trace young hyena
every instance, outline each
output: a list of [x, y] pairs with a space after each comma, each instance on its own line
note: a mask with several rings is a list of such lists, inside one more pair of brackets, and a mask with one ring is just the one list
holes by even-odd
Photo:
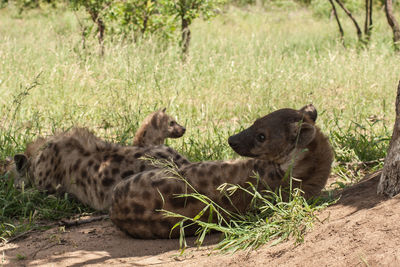
[[165, 112], [166, 108], [155, 112], [154, 112], [145, 118], [141, 126], [136, 133], [134, 140], [133, 145], [138, 146], [145, 146], [160, 145], [164, 144], [165, 138], [178, 138], [184, 135], [186, 129], [178, 123], [170, 116]]
[[[299, 110], [283, 109], [273, 112], [258, 120], [249, 128], [228, 138], [229, 145], [239, 154], [251, 158], [226, 161], [214, 161], [191, 163], [175, 170], [151, 170], [137, 174], [119, 183], [114, 189], [110, 217], [113, 222], [121, 229], [134, 237], [141, 238], [161, 238], [176, 237], [179, 231], [169, 232], [178, 219], [164, 216], [159, 210], [163, 209], [194, 218], [204, 207], [204, 204], [193, 198], [176, 197], [180, 193], [193, 192], [187, 182], [198, 192], [205, 195], [227, 210], [243, 212], [248, 208], [251, 199], [248, 194], [238, 189], [229, 199], [216, 188], [223, 183], [236, 184], [247, 187], [247, 182], [256, 183], [255, 172], [260, 176], [260, 184], [267, 185], [270, 189], [274, 190], [281, 186], [288, 186], [288, 180], [285, 174], [291, 168], [293, 177], [302, 182], [294, 183], [294, 187], [298, 187], [303, 190], [306, 198], [318, 195], [325, 184], [329, 175], [333, 158], [332, 150], [328, 140], [315, 125], [317, 112], [313, 105], [308, 105]], [[184, 232], [189, 235], [195, 230], [187, 228]], [[181, 179], [186, 178], [186, 182]]]
[[25, 183], [29, 181], [39, 189], [46, 190], [50, 193], [69, 193], [82, 202], [98, 210], [107, 210], [111, 203], [112, 188], [121, 181], [137, 173], [157, 168], [152, 162], [141, 157], [147, 157], [170, 160], [179, 167], [190, 162], [173, 149], [162, 145], [148, 147], [124, 146], [103, 141], [84, 128], [75, 128], [70, 131], [53, 136], [46, 139], [40, 138], [35, 142], [27, 146], [25, 154], [19, 154], [14, 156], [15, 165], [18, 177], [25, 179]]

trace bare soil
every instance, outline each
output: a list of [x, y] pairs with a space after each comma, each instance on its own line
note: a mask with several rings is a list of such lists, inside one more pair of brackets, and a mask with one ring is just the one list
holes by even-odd
[[143, 240], [133, 239], [116, 229], [110, 221], [102, 221], [69, 228], [64, 231], [57, 227], [41, 232], [32, 233], [26, 238], [6, 244], [0, 245], [0, 265], [13, 266], [145, 266], [153, 265], [162, 266], [322, 266], [400, 266], [400, 195], [389, 200], [376, 195], [376, 190], [380, 172], [368, 176], [361, 182], [344, 190], [340, 200], [335, 204], [322, 211], [319, 215], [321, 222], [317, 222], [312, 230], [306, 234], [304, 243], [296, 245], [290, 240], [272, 247], [266, 245], [255, 251], [243, 251], [233, 254], [222, 254], [212, 249], [219, 240], [219, 235], [215, 234], [208, 237], [206, 244], [199, 248], [193, 245], [193, 238], [189, 239], [189, 248], [180, 256], [178, 240]]

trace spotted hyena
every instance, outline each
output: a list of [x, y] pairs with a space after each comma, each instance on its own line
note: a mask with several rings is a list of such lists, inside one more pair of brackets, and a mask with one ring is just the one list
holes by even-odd
[[35, 142], [27, 146], [26, 153], [14, 155], [15, 167], [17, 177], [33, 184], [40, 190], [46, 190], [50, 193], [69, 193], [82, 202], [98, 210], [107, 210], [111, 202], [111, 193], [114, 186], [121, 181], [135, 174], [157, 168], [151, 161], [142, 158], [147, 157], [170, 160], [180, 167], [190, 162], [173, 149], [162, 145], [145, 147], [133, 146], [126, 146], [105, 142], [84, 128], [75, 128], [69, 131], [47, 138], [40, 138]]
[[[133, 145], [145, 147], [146, 146], [155, 146], [164, 144], [166, 138], [178, 138], [184, 135], [186, 128], [178, 123], [169, 115], [165, 112], [167, 108], [164, 108], [148, 115], [138, 129], [135, 135]], [[15, 167], [13, 159], [9, 157], [4, 160], [0, 160], [0, 175], [3, 175], [8, 172], [12, 171]], [[35, 147], [39, 146], [44, 143], [45, 139], [40, 137], [33, 143], [29, 144], [25, 152], [25, 153], [29, 158], [31, 151], [36, 149]]]
[[136, 133], [134, 140], [133, 145], [138, 146], [143, 146], [160, 145], [164, 144], [165, 138], [178, 138], [183, 136], [186, 130], [183, 126], [177, 123], [175, 119], [174, 119], [166, 113], [165, 107], [164, 109], [154, 112], [145, 118], [141, 126]]
[[5, 174], [10, 171], [13, 167], [13, 161], [11, 157], [7, 157], [6, 159], [0, 161], [0, 176], [4, 175]]
[[[308, 105], [299, 110], [289, 109], [280, 109], [256, 120], [252, 126], [228, 139], [229, 144], [238, 154], [251, 158], [225, 161], [210, 161], [194, 163], [179, 167], [175, 170], [151, 170], [134, 175], [118, 184], [114, 189], [110, 217], [113, 222], [121, 229], [134, 237], [141, 238], [168, 238], [171, 233], [173, 238], [179, 235], [177, 231], [170, 233], [172, 226], [176, 224], [178, 219], [164, 216], [159, 210], [163, 209], [194, 218], [204, 207], [204, 204], [191, 197], [185, 198], [176, 195], [194, 191], [186, 184], [189, 183], [198, 192], [205, 195], [227, 210], [243, 212], [248, 208], [251, 199], [249, 195], [238, 189], [229, 199], [216, 188], [223, 183], [236, 184], [246, 187], [248, 182], [255, 182], [254, 178], [255, 172], [260, 176], [260, 184], [268, 185], [273, 191], [280, 186], [286, 187], [289, 183], [284, 174], [292, 167], [292, 174], [299, 182], [295, 182], [293, 186], [303, 189], [306, 198], [318, 195], [325, 185], [330, 172], [333, 159], [332, 149], [327, 139], [315, 124], [317, 112], [313, 105]], [[193, 234], [193, 229], [187, 228], [185, 234]], [[182, 180], [179, 176], [184, 177], [186, 182]]]

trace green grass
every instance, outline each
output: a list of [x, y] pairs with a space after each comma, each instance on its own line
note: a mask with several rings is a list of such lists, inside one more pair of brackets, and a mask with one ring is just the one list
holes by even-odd
[[[0, 9], [0, 159], [23, 151], [26, 144], [39, 136], [76, 126], [88, 127], [107, 140], [130, 144], [141, 120], [152, 111], [163, 107], [188, 129], [184, 137], [177, 140], [169, 140], [168, 144], [193, 160], [227, 159], [237, 157], [226, 143], [228, 136], [250, 125], [257, 118], [282, 107], [299, 108], [311, 102], [316, 106], [319, 113], [317, 123], [331, 139], [336, 155], [335, 173], [351, 180], [345, 170], [337, 164], [374, 160], [385, 156], [394, 120], [394, 103], [399, 70], [399, 55], [393, 53], [391, 32], [383, 15], [377, 11], [372, 41], [367, 49], [357, 45], [352, 25], [346, 21], [346, 49], [337, 41], [338, 33], [334, 20], [316, 18], [307, 10], [292, 7], [287, 10], [271, 8], [267, 11], [254, 8], [241, 9], [230, 8], [211, 21], [196, 20], [193, 25], [189, 60], [185, 65], [181, 62], [177, 43], [166, 44], [154, 38], [133, 43], [106, 40], [106, 54], [104, 58], [97, 57], [97, 39], [89, 39], [86, 52], [80, 46], [79, 26], [73, 13], [66, 10], [34, 10], [21, 16], [11, 9]], [[9, 187], [6, 177], [0, 177], [0, 194], [4, 205], [15, 205], [2, 213], [0, 220], [0, 236], [6, 238], [16, 233], [22, 222], [36, 223], [39, 219], [54, 219], [80, 212], [84, 207], [64, 197], [55, 199], [32, 191], [19, 192]], [[46, 212], [47, 208], [60, 210], [56, 218]]]
[[192, 218], [163, 209], [165, 216], [177, 218], [181, 220], [171, 229], [179, 228], [180, 232], [180, 245], [182, 253], [187, 246], [185, 236], [185, 228], [194, 226], [198, 228], [195, 234], [197, 238], [196, 241], [198, 245], [203, 244], [206, 234], [214, 231], [222, 233], [223, 237], [216, 248], [226, 252], [234, 252], [241, 249], [256, 249], [260, 246], [268, 243], [272, 246], [290, 238], [294, 239], [295, 243], [303, 242], [305, 233], [312, 227], [314, 222], [319, 219], [316, 213], [336, 201], [332, 198], [323, 199], [321, 198], [306, 201], [302, 195], [302, 191], [296, 188], [290, 191], [288, 200], [284, 198], [281, 190], [275, 192], [263, 187], [259, 182], [259, 178], [255, 177], [253, 181], [249, 181], [246, 187], [230, 184], [223, 184], [218, 188], [229, 200], [236, 191], [243, 191], [251, 197], [251, 201], [247, 212], [243, 213], [226, 209], [220, 206], [205, 195], [200, 194], [182, 177], [181, 177], [195, 193], [180, 194], [179, 197], [192, 198], [204, 203], [204, 207], [197, 215]]
[[18, 190], [14, 187], [12, 179], [8, 179], [7, 175], [3, 177], [0, 177], [0, 193], [0, 240], [6, 240], [11, 237], [31, 229], [39, 229], [44, 226], [38, 222], [45, 220], [56, 220], [74, 215], [80, 213], [93, 211], [89, 208], [85, 207], [81, 204], [73, 199], [69, 198], [67, 194], [63, 196], [57, 197], [39, 192], [33, 188], [22, 188], [22, 190]]

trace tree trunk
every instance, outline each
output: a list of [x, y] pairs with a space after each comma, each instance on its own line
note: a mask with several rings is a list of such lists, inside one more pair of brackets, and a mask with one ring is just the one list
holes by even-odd
[[341, 25], [337, 12], [336, 8], [333, 2], [333, 0], [329, 0], [329, 3], [330, 1], [332, 7], [332, 11], [334, 15], [337, 22], [341, 38], [341, 41], [343, 45], [344, 43], [344, 31]]
[[141, 31], [142, 36], [144, 35], [147, 29], [148, 20], [149, 18], [148, 14], [145, 14], [143, 22], [143, 25]]
[[352, 15], [352, 14], [344, 5], [340, 0], [335, 0], [344, 11], [347, 14], [354, 24], [356, 28], [358, 39], [360, 41], [362, 41], [362, 33], [361, 29], [358, 24], [356, 20]]
[[104, 41], [105, 25], [102, 19], [100, 18], [97, 19], [98, 31], [98, 37], [100, 48], [100, 55], [103, 56], [104, 56]]
[[372, 4], [372, 0], [365, 0], [365, 22], [364, 27], [365, 41], [368, 43], [370, 41], [372, 26], [372, 8], [373, 8]]
[[398, 23], [393, 13], [392, 0], [386, 0], [385, 3], [385, 11], [388, 23], [391, 27], [393, 32], [393, 36], [394, 46], [396, 50], [398, 50], [400, 45], [400, 28]]
[[185, 18], [182, 15], [182, 26], [181, 24], [182, 37], [181, 44], [182, 48], [182, 52], [183, 60], [186, 60], [186, 58], [189, 52], [189, 48], [191, 36], [191, 34], [189, 26], [190, 25], [189, 20]]
[[373, 2], [374, 1], [370, 0], [369, 7], [370, 8], [369, 13], [369, 33], [368, 31], [369, 37], [370, 37], [373, 26], [372, 16], [373, 10]]
[[88, 11], [91, 17], [93, 22], [97, 25], [98, 35], [98, 39], [100, 47], [100, 55], [103, 56], [104, 56], [104, 41], [105, 25], [103, 21], [99, 15], [98, 11], [89, 9]]
[[383, 195], [390, 197], [394, 196], [400, 192], [400, 81], [397, 89], [396, 106], [396, 117], [392, 137], [390, 143], [388, 152], [385, 161], [379, 184], [378, 185], [377, 193]]
[[365, 0], [365, 16], [364, 31], [365, 35], [368, 31], [369, 21], [369, 0]]

